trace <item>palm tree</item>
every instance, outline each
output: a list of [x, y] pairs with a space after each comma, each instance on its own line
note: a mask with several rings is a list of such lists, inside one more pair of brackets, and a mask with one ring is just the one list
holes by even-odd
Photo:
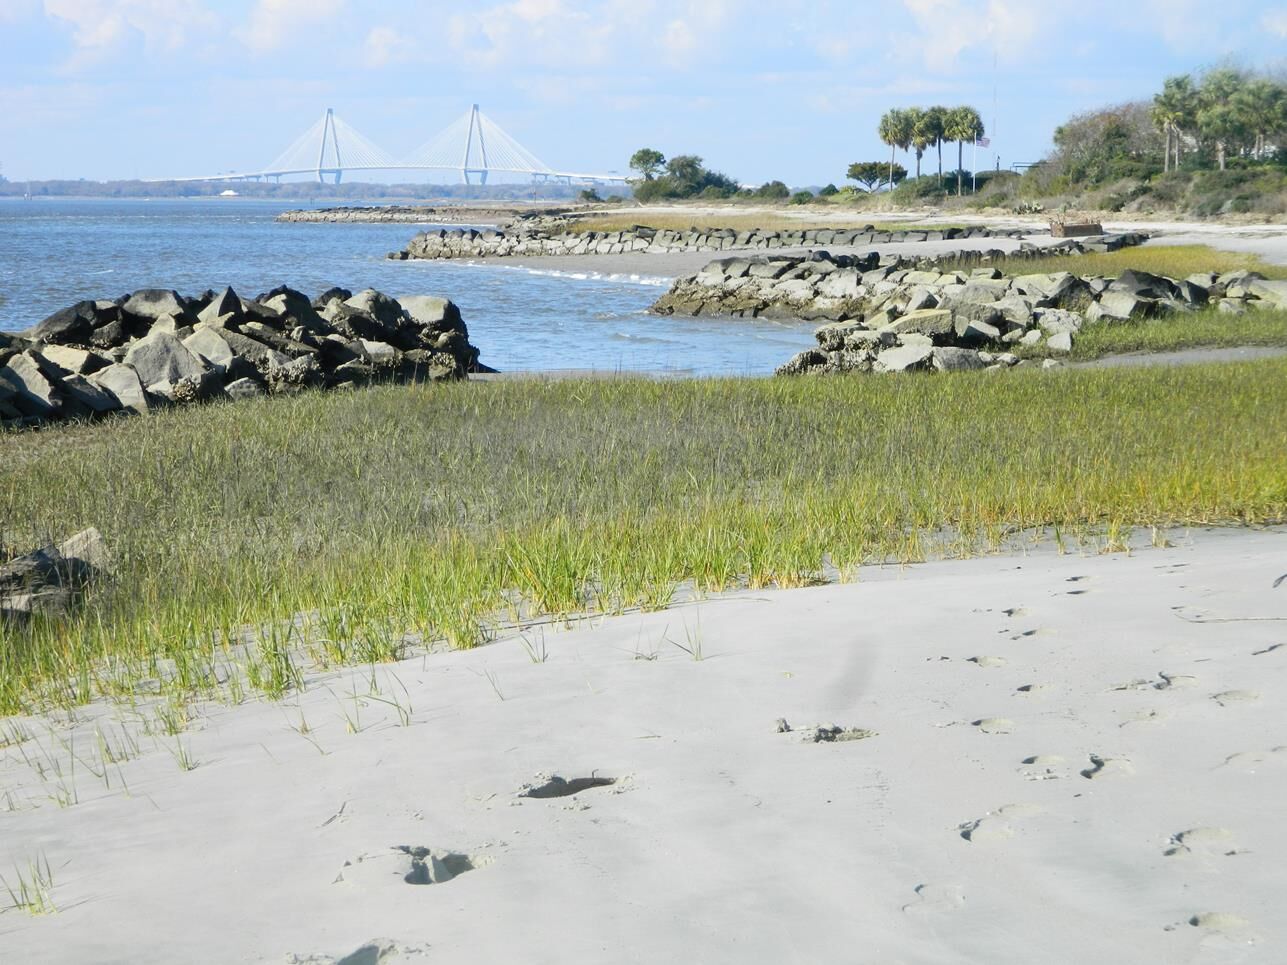
[[938, 158], [938, 175], [940, 186], [942, 181], [942, 144], [945, 137], [946, 118], [948, 112], [946, 108], [939, 106], [933, 106], [923, 112], [922, 124], [928, 137], [927, 146], [932, 145], [936, 147]]
[[916, 159], [916, 176], [918, 180], [921, 175], [921, 162], [925, 149], [934, 142], [933, 134], [926, 125], [925, 119], [927, 112], [920, 108], [909, 108], [904, 112], [910, 126], [910, 133], [908, 141], [908, 147], [914, 150]]
[[944, 129], [946, 138], [958, 142], [958, 168], [957, 172], [958, 188], [958, 196], [963, 195], [963, 143], [967, 138], [973, 142], [984, 135], [985, 131], [982, 119], [978, 111], [968, 106], [962, 106], [953, 109], [946, 114]]
[[1233, 69], [1221, 68], [1210, 72], [1204, 77], [1199, 94], [1199, 107], [1196, 116], [1198, 126], [1204, 136], [1215, 143], [1219, 170], [1225, 171], [1228, 148], [1247, 133], [1247, 116], [1239, 106], [1240, 96], [1246, 82], [1242, 74]]
[[892, 109], [882, 116], [879, 128], [879, 135], [882, 142], [891, 147], [891, 156], [889, 168], [889, 183], [892, 191], [894, 181], [895, 149], [907, 150], [911, 143], [912, 127], [910, 112], [898, 109]]
[[1167, 138], [1167, 154], [1164, 163], [1164, 170], [1171, 169], [1170, 158], [1173, 149], [1175, 171], [1179, 169], [1184, 130], [1194, 128], [1197, 105], [1197, 92], [1189, 75], [1181, 75], [1165, 79], [1163, 91], [1154, 98], [1153, 116], [1154, 122]]
[[1267, 144], [1267, 139], [1280, 128], [1284, 107], [1285, 94], [1284, 88], [1264, 78], [1257, 78], [1248, 82], [1234, 97], [1234, 102], [1242, 115], [1246, 127], [1254, 136], [1251, 154], [1258, 159], [1263, 157]]

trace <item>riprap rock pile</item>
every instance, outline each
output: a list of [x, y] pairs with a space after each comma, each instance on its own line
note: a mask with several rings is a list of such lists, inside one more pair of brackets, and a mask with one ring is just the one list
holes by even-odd
[[442, 298], [415, 295], [396, 299], [378, 292], [331, 289], [312, 302], [299, 292], [283, 286], [252, 299], [243, 299], [230, 288], [188, 299], [171, 290], [146, 289], [113, 301], [83, 301], [57, 312], [18, 336], [0, 333], [0, 426], [28, 426], [52, 420], [88, 418], [118, 411], [143, 412], [155, 406], [224, 397], [238, 399], [311, 387], [333, 388], [373, 382], [455, 379], [483, 369], [456, 304]]

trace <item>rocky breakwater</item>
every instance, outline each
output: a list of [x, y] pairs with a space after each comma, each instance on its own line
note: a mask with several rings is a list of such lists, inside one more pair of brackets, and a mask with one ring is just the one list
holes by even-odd
[[1287, 282], [1267, 281], [1252, 272], [1192, 275], [1182, 281], [1129, 270], [1116, 279], [1067, 273], [1006, 275], [996, 266], [960, 267], [960, 263], [984, 259], [976, 253], [958, 253], [951, 268], [927, 260], [909, 262], [872, 253], [863, 257], [833, 256], [821, 251], [805, 258], [779, 257], [733, 258], [711, 262], [699, 274], [678, 280], [653, 308], [666, 314], [759, 316], [829, 321], [816, 332], [818, 347], [798, 354], [778, 370], [780, 374], [973, 369], [1021, 364], [1018, 352], [1056, 356], [1069, 352], [1083, 326], [1211, 307], [1236, 314], [1260, 306], [1287, 308]]
[[[820, 246], [847, 247], [880, 244], [984, 238], [1022, 238], [1026, 232], [1018, 229], [999, 230], [982, 227], [877, 231], [874, 227], [779, 230], [718, 228], [658, 229], [640, 225], [614, 232], [553, 230], [542, 221], [508, 230], [440, 229], [420, 233], [404, 251], [389, 253], [394, 260], [585, 255], [605, 255], [633, 253], [715, 252], [733, 250], [771, 250]], [[1107, 241], [1091, 240], [1092, 245], [1106, 245], [1094, 250], [1111, 250]]]
[[113, 301], [83, 301], [60, 311], [19, 335], [0, 334], [0, 427], [24, 427], [57, 420], [86, 419], [116, 412], [143, 412], [154, 407], [221, 398], [240, 399], [307, 388], [338, 388], [374, 382], [458, 379], [473, 371], [484, 371], [457, 307], [447, 299], [424, 296], [393, 298], [370, 289], [356, 294], [336, 287], [314, 300], [283, 286], [248, 300], [229, 288], [188, 299], [171, 290], [142, 290]]

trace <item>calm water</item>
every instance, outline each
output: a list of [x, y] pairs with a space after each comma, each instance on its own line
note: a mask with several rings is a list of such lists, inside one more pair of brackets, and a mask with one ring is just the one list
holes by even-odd
[[16, 201], [0, 200], [0, 330], [22, 330], [58, 309], [82, 299], [111, 298], [144, 287], [173, 288], [187, 295], [230, 284], [247, 298], [284, 283], [313, 296], [334, 285], [352, 289], [375, 288], [394, 295], [431, 294], [447, 296], [459, 305], [484, 362], [502, 370], [596, 369], [602, 371], [663, 371], [699, 374], [765, 374], [813, 341], [812, 326], [748, 320], [675, 319], [650, 316], [644, 311], [668, 284], [661, 278], [604, 278], [559, 276], [501, 266], [437, 262], [390, 262], [384, 255], [403, 246], [420, 229], [414, 225], [278, 224], [275, 215], [299, 204], [243, 201]]

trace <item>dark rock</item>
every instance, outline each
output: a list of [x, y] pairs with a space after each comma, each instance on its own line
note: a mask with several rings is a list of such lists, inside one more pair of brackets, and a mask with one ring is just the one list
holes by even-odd
[[61, 344], [85, 340], [99, 323], [95, 302], [86, 300], [54, 313], [23, 334], [30, 340]]

